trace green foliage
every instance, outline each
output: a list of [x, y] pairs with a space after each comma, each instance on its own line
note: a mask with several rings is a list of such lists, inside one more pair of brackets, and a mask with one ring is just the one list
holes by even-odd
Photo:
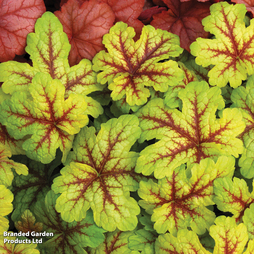
[[54, 233], [54, 237], [49, 239], [44, 239], [45, 241], [40, 248], [49, 251], [56, 253], [82, 253], [82, 248], [87, 246], [95, 248], [103, 242], [104, 238], [104, 231], [102, 228], [98, 228], [94, 223], [93, 216], [91, 211], [87, 212], [86, 218], [78, 222], [74, 221], [75, 222], [68, 223], [62, 220], [60, 215], [55, 209], [55, 207], [57, 196], [53, 191], [49, 191], [46, 196], [45, 201], [41, 200], [42, 203], [37, 203], [37, 206], [35, 208], [34, 213], [37, 220], [43, 223], [44, 230], [48, 232]]
[[[203, 20], [204, 29], [215, 36], [209, 39], [199, 38], [191, 46], [191, 54], [180, 49], [178, 36], [164, 30], [156, 29], [150, 25], [144, 26], [140, 36], [136, 35], [133, 28], [122, 22], [117, 22], [103, 38], [105, 49], [99, 52], [91, 61], [84, 59], [70, 68], [68, 58], [71, 46], [61, 24], [54, 14], [46, 12], [37, 20], [34, 32], [28, 35], [26, 51], [30, 56], [32, 64], [9, 61], [0, 64], [0, 164], [0, 253], [110, 254], [219, 253], [254, 253], [254, 194], [253, 190], [254, 166], [254, 103], [254, 69], [253, 18], [246, 27], [246, 8], [242, 5], [231, 5], [225, 2], [220, 2], [211, 6], [211, 14]], [[35, 237], [30, 236], [32, 232], [41, 233], [46, 232], [54, 234]], [[19, 231], [29, 235], [14, 236]]]

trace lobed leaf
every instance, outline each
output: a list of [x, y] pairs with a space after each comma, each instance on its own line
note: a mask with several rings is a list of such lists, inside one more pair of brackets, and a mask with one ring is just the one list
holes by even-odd
[[3, 62], [14, 59], [15, 55], [20, 55], [24, 54], [24, 50], [26, 43], [26, 38], [28, 34], [33, 31], [35, 22], [46, 10], [43, 0], [25, 0], [27, 1], [19, 0], [15, 0], [15, 5], [12, 0], [0, 0], [0, 18], [1, 22], [0, 27], [0, 62]]
[[[28, 91], [34, 77], [36, 73], [40, 72], [49, 74], [54, 79], [59, 79], [65, 87], [65, 100], [72, 93], [77, 93], [85, 96], [94, 91], [102, 90], [102, 87], [96, 83], [96, 76], [92, 69], [92, 65], [90, 61], [86, 59], [81, 60], [78, 65], [70, 67], [68, 61], [68, 56], [70, 51], [71, 45], [69, 44], [67, 35], [63, 32], [63, 28], [60, 22], [56, 16], [49, 12], [45, 12], [37, 21], [35, 25], [35, 33], [30, 33], [27, 37], [27, 43], [26, 52], [30, 55], [33, 65], [32, 67], [26, 63], [20, 63], [12, 61], [0, 64], [0, 82], [4, 82], [2, 87], [4, 92], [12, 94], [16, 91]], [[91, 112], [89, 111], [90, 107], [90, 103], [88, 106], [88, 113], [95, 116], [101, 113], [102, 108], [97, 106], [99, 110], [94, 113], [93, 107], [96, 103], [91, 97]]]
[[126, 232], [118, 231], [120, 230], [116, 230], [113, 232], [108, 232], [105, 234], [105, 238], [104, 242], [100, 244], [97, 248], [92, 250], [91, 253], [92, 254], [109, 254], [107, 253], [114, 254], [122, 253], [127, 254], [137, 254], [130, 250], [128, 246], [129, 238], [135, 233], [132, 231]]
[[231, 99], [233, 103], [231, 107], [235, 108], [239, 108], [243, 116], [243, 120], [247, 126], [241, 136], [244, 142], [244, 150], [242, 155], [239, 161], [239, 165], [241, 168], [241, 173], [244, 177], [249, 178], [254, 177], [254, 173], [253, 169], [254, 165], [254, 159], [253, 155], [254, 149], [253, 145], [254, 135], [254, 106], [253, 102], [254, 94], [254, 76], [252, 76], [247, 80], [246, 88], [242, 87], [242, 86], [236, 89], [232, 92]]
[[244, 4], [246, 7], [247, 11], [252, 13], [252, 15], [254, 14], [253, 1], [254, 0], [232, 0], [233, 3], [240, 4]]
[[163, 29], [175, 34], [179, 36], [180, 42], [181, 47], [190, 52], [190, 46], [192, 42], [196, 40], [196, 38], [201, 37], [208, 37], [208, 33], [204, 29], [201, 22], [203, 18], [210, 14], [209, 9], [211, 3], [201, 3], [194, 0], [186, 2], [179, 0], [163, 0], [169, 9], [168, 11], [163, 11], [163, 12], [153, 16], [153, 21], [152, 19], [151, 25], [157, 28]]
[[101, 71], [97, 76], [97, 80], [102, 84], [109, 83], [108, 89], [112, 90], [111, 96], [113, 100], [119, 100], [126, 96], [126, 101], [130, 106], [139, 105], [143, 105], [147, 100], [150, 94], [148, 89], [144, 86], [152, 87], [157, 91], [165, 92], [169, 85], [173, 86], [183, 78], [183, 73], [178, 67], [176, 62], [171, 60], [161, 63], [157, 63], [170, 57], [177, 56], [183, 51], [179, 46], [178, 37], [165, 31], [159, 29], [155, 30], [152, 26], [144, 26], [142, 32], [140, 39], [135, 43], [133, 39], [135, 33], [133, 28], [122, 22], [119, 22], [111, 28], [109, 34], [104, 35], [103, 42], [109, 53], [103, 51], [99, 52], [93, 59], [94, 64], [93, 68], [96, 72]]
[[246, 226], [242, 223], [238, 225], [236, 225], [236, 223], [234, 219], [229, 217], [221, 216], [220, 216], [216, 218], [215, 223], [216, 225], [211, 226], [210, 230], [210, 235], [214, 238], [215, 242], [215, 247], [213, 253], [214, 254], [232, 253], [233, 254], [243, 253], [244, 248], [248, 240], [248, 236]]
[[45, 231], [54, 234], [53, 238], [47, 237], [46, 242], [40, 247], [48, 252], [50, 251], [57, 254], [64, 253], [68, 253], [72, 254], [77, 253], [85, 253], [83, 247], [89, 246], [95, 248], [103, 242], [104, 238], [103, 232], [106, 232], [102, 228], [98, 228], [94, 223], [91, 211], [87, 212], [86, 218], [78, 222], [68, 223], [62, 220], [60, 214], [55, 210], [55, 206], [57, 198], [57, 195], [53, 191], [49, 191], [45, 197], [45, 201], [41, 199], [40, 203], [37, 203], [35, 208], [34, 213], [38, 221], [42, 222]]
[[2, 184], [8, 187], [11, 185], [14, 177], [12, 170], [13, 169], [15, 169], [16, 173], [19, 174], [28, 175], [28, 169], [26, 165], [19, 163], [9, 159], [10, 158], [7, 158], [12, 156], [11, 152], [9, 148], [4, 146], [1, 143], [0, 146], [0, 184]]
[[35, 223], [36, 220], [33, 214], [30, 210], [25, 210], [21, 216], [21, 221], [17, 221], [13, 224], [15, 224], [15, 228], [19, 231], [26, 232], [30, 232], [34, 231], [37, 232], [41, 232], [43, 228], [43, 224], [39, 222], [37, 222]]
[[46, 165], [36, 161], [30, 159], [26, 156], [14, 156], [14, 160], [22, 163], [26, 165], [29, 169], [29, 173], [27, 176], [21, 175], [15, 175], [12, 185], [12, 190], [14, 194], [15, 198], [13, 202], [14, 210], [11, 217], [12, 221], [16, 222], [21, 219], [21, 215], [27, 210], [34, 212], [35, 204], [41, 200], [44, 200], [47, 193], [50, 189], [51, 185], [51, 179], [53, 171], [61, 164], [61, 156], [60, 151], [58, 151], [54, 160], [50, 163]]
[[141, 33], [142, 29], [144, 25], [140, 17], [140, 16], [145, 5], [145, 0], [127, 0], [129, 1], [121, 0], [102, 0], [105, 2], [111, 7], [115, 15], [115, 22], [121, 21], [127, 23], [129, 27], [130, 26], [134, 28], [136, 33], [134, 40], [138, 39]]
[[50, 76], [43, 73], [37, 73], [33, 79], [29, 87], [30, 96], [26, 92], [20, 93], [14, 93], [10, 100], [6, 100], [1, 104], [0, 120], [2, 124], [6, 125], [9, 133], [16, 139], [20, 139], [28, 135], [32, 135], [23, 144], [22, 146], [25, 151], [27, 156], [43, 163], [50, 163], [55, 157], [56, 150], [59, 146], [63, 154], [63, 161], [72, 145], [73, 135], [79, 132], [80, 128], [86, 125], [88, 121], [88, 117], [84, 113], [86, 106], [83, 95], [71, 94], [67, 100], [64, 100], [65, 89], [59, 80], [53, 80]]
[[[27, 244], [29, 243], [13, 243], [17, 238], [15, 237], [4, 237], [2, 234], [0, 237], [0, 253], [3, 254], [10, 254], [8, 253], [17, 254], [40, 254], [39, 250], [35, 249], [37, 246], [37, 244], [33, 243]], [[11, 241], [14, 241], [7, 243], [9, 242], [4, 243], [4, 239]]]
[[215, 65], [208, 74], [209, 78], [209, 83], [214, 86], [224, 87], [228, 81], [233, 88], [239, 87], [244, 79], [245, 81], [248, 75], [253, 75], [253, 49], [254, 45], [253, 34], [253, 30], [254, 24], [252, 19], [249, 27], [246, 28], [244, 21], [246, 10], [246, 8], [243, 4], [231, 5], [226, 2], [221, 2], [214, 4], [210, 7], [211, 15], [203, 19], [202, 23], [204, 26], [205, 31], [209, 32], [215, 35], [215, 39], [206, 39], [198, 38], [190, 47], [192, 55], [197, 56], [196, 63], [205, 67], [209, 65]]
[[235, 218], [237, 222], [242, 219], [242, 217], [245, 211], [250, 205], [254, 200], [254, 193], [249, 193], [249, 190], [245, 180], [234, 177], [232, 182], [231, 178], [226, 177], [225, 178], [217, 179], [214, 182], [214, 192], [215, 196], [213, 200], [221, 211], [227, 212], [231, 212], [233, 214], [233, 218]]
[[134, 199], [130, 198], [129, 191], [135, 191], [138, 187], [139, 176], [134, 171], [137, 158], [137, 153], [129, 151], [131, 147], [139, 137], [141, 132], [138, 126], [139, 123], [137, 117], [133, 115], [124, 115], [116, 119], [111, 119], [107, 123], [101, 124], [101, 128], [96, 137], [94, 127], [83, 128], [77, 136], [73, 145], [73, 152], [69, 153], [65, 166], [61, 171], [62, 176], [55, 178], [52, 188], [56, 193], [62, 193], [56, 203], [56, 210], [60, 212], [63, 219], [68, 222], [75, 220], [79, 221], [86, 216], [86, 211], [91, 207], [93, 211], [95, 223], [108, 231], [113, 231], [117, 228], [121, 230], [133, 230], [137, 224], [137, 220], [136, 216], [140, 211], [139, 207]]
[[[143, 200], [139, 201], [139, 203], [148, 213], [152, 214], [151, 220], [155, 222], [154, 229], [160, 234], [164, 234], [167, 230], [174, 235], [181, 229], [191, 227], [193, 231], [199, 234], [204, 234], [206, 228], [209, 229], [215, 219], [215, 215], [213, 212], [206, 208], [206, 206], [214, 204], [212, 200], [213, 190], [213, 183], [214, 179], [227, 175], [232, 175], [234, 170], [234, 159], [231, 157], [226, 157], [224, 156], [219, 158], [216, 164], [210, 159], [205, 159], [200, 162], [200, 164], [194, 164], [194, 166], [186, 172], [184, 166], [178, 167], [173, 171], [172, 175], [158, 180], [158, 184], [150, 180], [146, 182], [141, 181], [138, 193]], [[191, 172], [191, 177], [186, 176]]]
[[97, 0], [84, 1], [80, 4], [77, 0], [70, 0], [63, 4], [60, 11], [57, 11], [54, 13], [58, 18], [62, 24], [64, 32], [67, 34], [71, 47], [69, 58], [70, 65], [72, 66], [79, 63], [84, 58], [91, 60], [99, 51], [103, 49], [102, 40], [103, 35], [107, 33], [112, 26], [115, 19], [114, 13], [108, 4], [102, 2]]
[[155, 253], [165, 254], [170, 253], [192, 254], [193, 253], [202, 254], [206, 254], [210, 253], [210, 252], [204, 249], [201, 244], [197, 236], [193, 231], [189, 231], [186, 229], [178, 231], [177, 238], [170, 234], [159, 235], [159, 236], [155, 244]]
[[141, 141], [148, 140], [155, 138], [161, 140], [156, 143], [147, 147], [141, 152], [136, 165], [136, 172], [149, 176], [153, 171], [155, 177], [160, 179], [166, 176], [170, 176], [175, 168], [186, 162], [194, 163], [199, 162], [205, 158], [215, 158], [220, 155], [232, 155], [236, 157], [243, 151], [243, 145], [241, 140], [236, 137], [244, 130], [245, 125], [241, 118], [241, 113], [236, 109], [227, 109], [223, 110], [223, 115], [220, 119], [216, 119], [216, 110], [224, 108], [224, 102], [218, 87], [210, 88], [206, 82], [192, 82], [187, 85], [185, 89], [179, 92], [179, 97], [183, 102], [182, 112], [176, 109], [170, 109], [166, 107], [161, 99], [155, 99], [151, 101], [136, 113], [140, 120], [140, 126], [142, 130]]

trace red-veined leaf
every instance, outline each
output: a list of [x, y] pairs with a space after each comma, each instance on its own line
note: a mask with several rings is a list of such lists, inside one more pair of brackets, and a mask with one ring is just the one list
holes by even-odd
[[183, 77], [183, 73], [178, 66], [176, 62], [171, 60], [162, 62], [159, 61], [168, 60], [169, 57], [174, 57], [179, 56], [182, 50], [179, 46], [179, 38], [175, 35], [155, 28], [149, 25], [143, 27], [142, 33], [138, 41], [134, 42], [133, 37], [135, 36], [135, 32], [133, 28], [122, 22], [118, 22], [115, 26], [111, 28], [109, 33], [103, 37], [103, 42], [108, 50], [108, 53], [104, 51], [99, 52], [93, 59], [94, 64], [93, 69], [98, 72], [101, 71], [97, 76], [97, 80], [102, 84], [109, 83], [108, 88], [113, 91], [111, 95], [114, 100], [120, 100], [126, 96], [126, 102], [131, 106], [145, 104], [150, 93], [147, 87], [152, 87], [155, 91], [165, 92], [169, 86], [175, 86]]
[[56, 208], [64, 220], [70, 222], [74, 220], [78, 221], [85, 218], [87, 210], [91, 207], [93, 211], [95, 223], [100, 226], [109, 231], [113, 231], [117, 228], [123, 231], [132, 230], [137, 226], [137, 219], [136, 215], [141, 211], [136, 201], [130, 197], [129, 191], [133, 191], [137, 190], [140, 176], [134, 172], [134, 169], [138, 155], [136, 152], [128, 152], [139, 137], [141, 132], [137, 117], [133, 115], [124, 115], [116, 119], [112, 119], [105, 123], [101, 124], [101, 128], [96, 137], [94, 127], [87, 128], [87, 127], [82, 128], [75, 140], [73, 146], [73, 152], [70, 152], [66, 161], [66, 165], [61, 171], [62, 175], [54, 179], [52, 189], [57, 193], [62, 193], [56, 203]]
[[47, 253], [53, 253], [58, 254], [69, 253], [74, 254], [87, 253], [82, 249], [87, 246], [95, 248], [102, 243], [105, 238], [103, 234], [106, 231], [96, 226], [93, 219], [92, 210], [88, 210], [86, 218], [78, 222], [75, 221], [71, 223], [68, 223], [62, 220], [61, 215], [55, 210], [55, 206], [58, 195], [56, 195], [52, 190], [47, 193], [46, 197], [36, 204], [36, 206], [34, 210], [34, 214], [37, 220], [41, 222], [45, 231], [49, 233], [53, 233], [53, 236], [44, 237], [44, 244], [39, 248]]
[[[40, 72], [49, 74], [54, 79], [59, 79], [65, 87], [65, 98], [66, 100], [71, 93], [83, 94], [82, 95], [86, 96], [94, 91], [101, 90], [102, 88], [96, 81], [96, 75], [92, 69], [92, 63], [87, 59], [82, 59], [78, 65], [73, 66], [70, 68], [68, 61], [68, 57], [71, 46], [68, 41], [67, 35], [63, 32], [63, 28], [60, 22], [55, 15], [49, 12], [45, 12], [37, 21], [35, 25], [35, 33], [28, 34], [27, 39], [27, 45], [26, 50], [32, 60], [32, 66], [26, 63], [22, 63], [11, 61], [0, 64], [0, 82], [4, 82], [2, 86], [3, 92], [12, 94], [16, 91], [27, 91], [36, 73]], [[102, 112], [102, 108], [96, 101], [89, 97], [88, 100], [87, 113], [97, 117]]]
[[79, 63], [81, 59], [85, 58], [91, 60], [98, 52], [104, 48], [102, 44], [102, 38], [104, 34], [108, 33], [109, 29], [113, 24], [115, 17], [114, 13], [111, 9], [107, 4], [97, 0], [84, 1], [81, 5], [77, 0], [68, 0], [68, 2], [61, 6], [61, 11], [56, 11], [55, 14], [59, 19], [63, 26], [63, 30], [68, 36], [71, 45], [71, 49], [69, 57], [69, 61], [71, 66]]
[[222, 216], [220, 216], [216, 218], [215, 223], [216, 225], [211, 226], [210, 230], [210, 235], [214, 238], [215, 242], [215, 246], [214, 249], [213, 254], [235, 254], [244, 253], [243, 251], [248, 240], [248, 236], [246, 226], [242, 223], [241, 222], [238, 226], [233, 218]]
[[36, 21], [46, 10], [43, 0], [0, 0], [0, 62], [2, 62], [14, 59], [15, 54], [20, 55], [24, 54], [25, 52], [26, 38], [28, 34], [34, 30], [34, 25]]
[[116, 254], [120, 253], [129, 254], [135, 254], [137, 253], [133, 253], [129, 247], [128, 248], [129, 239], [133, 234], [134, 236], [134, 231], [128, 232], [124, 232], [117, 230], [113, 231], [115, 232], [107, 232], [105, 235], [105, 239], [103, 243], [95, 249], [91, 250], [91, 254]]
[[156, 28], [159, 28], [170, 32], [176, 34], [180, 37], [180, 46], [188, 51], [190, 51], [189, 47], [191, 43], [195, 41], [199, 37], [208, 37], [208, 33], [204, 29], [201, 22], [203, 18], [204, 18], [210, 14], [209, 8], [211, 4], [209, 3], [201, 3], [194, 0], [182, 3], [178, 0], [164, 0], [164, 1], [170, 9], [159, 14], [153, 16], [153, 20], [150, 24]]
[[156, 143], [148, 146], [141, 152], [136, 165], [136, 172], [141, 172], [145, 175], [150, 175], [153, 171], [156, 178], [162, 178], [165, 176], [171, 176], [173, 170], [180, 165], [187, 162], [191, 163], [198, 162], [207, 157], [215, 158], [219, 155], [233, 155], [236, 157], [243, 152], [243, 144], [241, 140], [236, 138], [245, 128], [241, 113], [238, 109], [224, 109], [221, 119], [216, 119], [216, 110], [223, 108], [225, 104], [218, 87], [210, 88], [206, 82], [191, 82], [185, 88], [178, 93], [178, 97], [182, 100], [183, 105], [182, 112], [176, 109], [170, 109], [165, 106], [162, 99], [155, 99], [151, 101], [137, 112], [140, 122], [140, 126], [143, 131], [140, 141], [149, 140], [155, 138], [160, 140]]
[[208, 74], [209, 78], [209, 83], [214, 86], [224, 87], [229, 82], [231, 87], [235, 88], [241, 85], [243, 80], [246, 80], [247, 74], [251, 76], [254, 72], [254, 59], [253, 55], [254, 41], [254, 36], [253, 32], [254, 28], [254, 20], [252, 19], [247, 29], [244, 20], [246, 12], [246, 8], [243, 4], [231, 5], [226, 2], [222, 2], [211, 5], [211, 14], [202, 21], [205, 30], [215, 35], [215, 39], [208, 39], [198, 38], [191, 46], [191, 54], [196, 56], [196, 63], [205, 67], [211, 65], [215, 65]]
[[164, 254], [210, 254], [210, 252], [204, 249], [199, 240], [196, 234], [192, 231], [186, 229], [184, 230], [180, 230], [177, 235], [177, 237], [173, 236], [172, 234], [168, 234], [160, 235], [156, 241], [155, 246], [155, 253]]
[[229, 212], [233, 214], [233, 218], [238, 222], [241, 221], [245, 211], [254, 201], [254, 192], [250, 193], [247, 184], [245, 180], [234, 177], [233, 181], [229, 178], [223, 178], [214, 180], [214, 195], [215, 193], [214, 201], [218, 207], [218, 209], [225, 212]]
[[84, 112], [86, 108], [86, 103], [84, 97], [78, 94], [70, 94], [67, 100], [64, 100], [65, 89], [63, 84], [58, 79], [52, 80], [49, 74], [41, 73], [37, 73], [33, 79], [29, 87], [29, 94], [25, 92], [13, 94], [10, 100], [6, 100], [1, 104], [0, 120], [2, 124], [7, 125], [7, 129], [11, 136], [17, 139], [21, 139], [27, 135], [31, 136], [25, 140], [22, 146], [25, 151], [27, 156], [43, 163], [50, 163], [55, 157], [56, 149], [60, 147], [63, 154], [63, 160], [65, 160], [67, 154], [71, 148], [74, 135], [79, 132], [80, 128], [86, 125], [88, 121], [88, 117]]
[[[214, 179], [228, 175], [232, 176], [234, 169], [234, 159], [231, 157], [220, 157], [219, 158], [216, 164], [210, 159], [205, 159], [200, 162], [200, 164], [194, 164], [193, 168], [188, 168], [186, 174], [185, 166], [183, 165], [174, 170], [171, 176], [159, 179], [157, 184], [151, 180], [147, 182], [141, 181], [138, 193], [143, 200], [139, 201], [139, 203], [148, 213], [152, 214], [151, 220], [155, 222], [154, 227], [159, 234], [164, 234], [167, 230], [175, 236], [178, 230], [190, 227], [198, 234], [204, 234], [206, 229], [208, 229], [212, 225], [216, 215], [206, 207], [215, 203], [212, 201], [213, 191], [213, 183]], [[190, 173], [191, 177], [187, 177]]]
[[17, 230], [20, 231], [25, 232], [25, 233], [29, 232], [31, 233], [33, 231], [37, 232], [41, 232], [43, 228], [43, 224], [39, 222], [37, 222], [35, 223], [36, 220], [33, 214], [30, 210], [25, 210], [21, 216], [21, 221], [17, 221], [14, 223]]

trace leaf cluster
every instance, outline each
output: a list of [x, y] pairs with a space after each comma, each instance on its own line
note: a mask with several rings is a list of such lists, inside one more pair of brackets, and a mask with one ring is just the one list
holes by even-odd
[[[119, 9], [123, 2], [70, 0], [61, 2], [62, 10], [55, 13], [45, 12], [35, 23], [34, 32], [28, 33], [26, 51], [31, 62], [5, 61], [0, 64], [0, 121], [0, 253], [85, 253], [92, 254], [113, 253], [147, 254], [160, 253], [253, 253], [254, 249], [254, 192], [253, 188], [254, 166], [253, 146], [254, 136], [254, 69], [253, 56], [254, 48], [253, 19], [246, 23], [246, 6], [221, 2], [215, 4], [195, 2], [195, 6], [211, 6], [210, 11], [202, 21], [205, 31], [214, 36], [210, 38], [195, 38], [189, 46], [183, 45], [178, 35], [148, 24], [140, 26], [138, 10], [129, 24], [119, 20]], [[104, 27], [98, 32], [98, 37], [102, 37], [103, 48], [98, 47], [94, 54], [77, 56], [72, 50], [79, 45], [73, 42], [61, 21], [68, 19], [67, 26], [73, 22], [66, 17], [69, 6], [76, 6], [73, 10], [78, 17], [83, 15], [95, 17], [104, 8], [101, 17], [108, 20], [108, 29]], [[161, 16], [152, 12], [154, 25], [160, 18], [166, 20], [168, 15], [175, 15], [186, 12], [191, 0], [184, 3], [165, 0]], [[144, 12], [143, 21], [149, 19], [149, 12]], [[119, 21], [114, 23], [112, 15]], [[98, 18], [92, 26], [99, 24]], [[142, 1], [136, 1], [138, 7]]]

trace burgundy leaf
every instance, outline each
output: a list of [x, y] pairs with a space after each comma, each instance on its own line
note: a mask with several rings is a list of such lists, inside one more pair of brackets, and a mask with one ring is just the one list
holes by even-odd
[[107, 2], [114, 12], [116, 18], [115, 22], [122, 21], [126, 23], [135, 29], [136, 35], [135, 39], [136, 39], [140, 36], [143, 25], [143, 24], [138, 18], [142, 11], [144, 6], [145, 2], [144, 0], [127, 0], [129, 1], [123, 0], [105, 0], [103, 1]]
[[145, 10], [140, 14], [139, 19], [140, 20], [145, 24], [149, 24], [152, 20], [153, 19], [153, 15], [161, 13], [162, 11], [166, 11], [168, 9], [165, 7], [161, 7], [155, 6]]
[[191, 43], [195, 41], [199, 37], [204, 37], [202, 38], [208, 37], [209, 33], [204, 31], [202, 23], [202, 19], [210, 14], [209, 8], [212, 3], [201, 3], [194, 0], [189, 1], [181, 4], [180, 0], [163, 0], [169, 8], [169, 10], [153, 16], [154, 20], [150, 23], [156, 28], [159, 28], [177, 34], [180, 38], [180, 46], [188, 51], [190, 51], [189, 47]]

